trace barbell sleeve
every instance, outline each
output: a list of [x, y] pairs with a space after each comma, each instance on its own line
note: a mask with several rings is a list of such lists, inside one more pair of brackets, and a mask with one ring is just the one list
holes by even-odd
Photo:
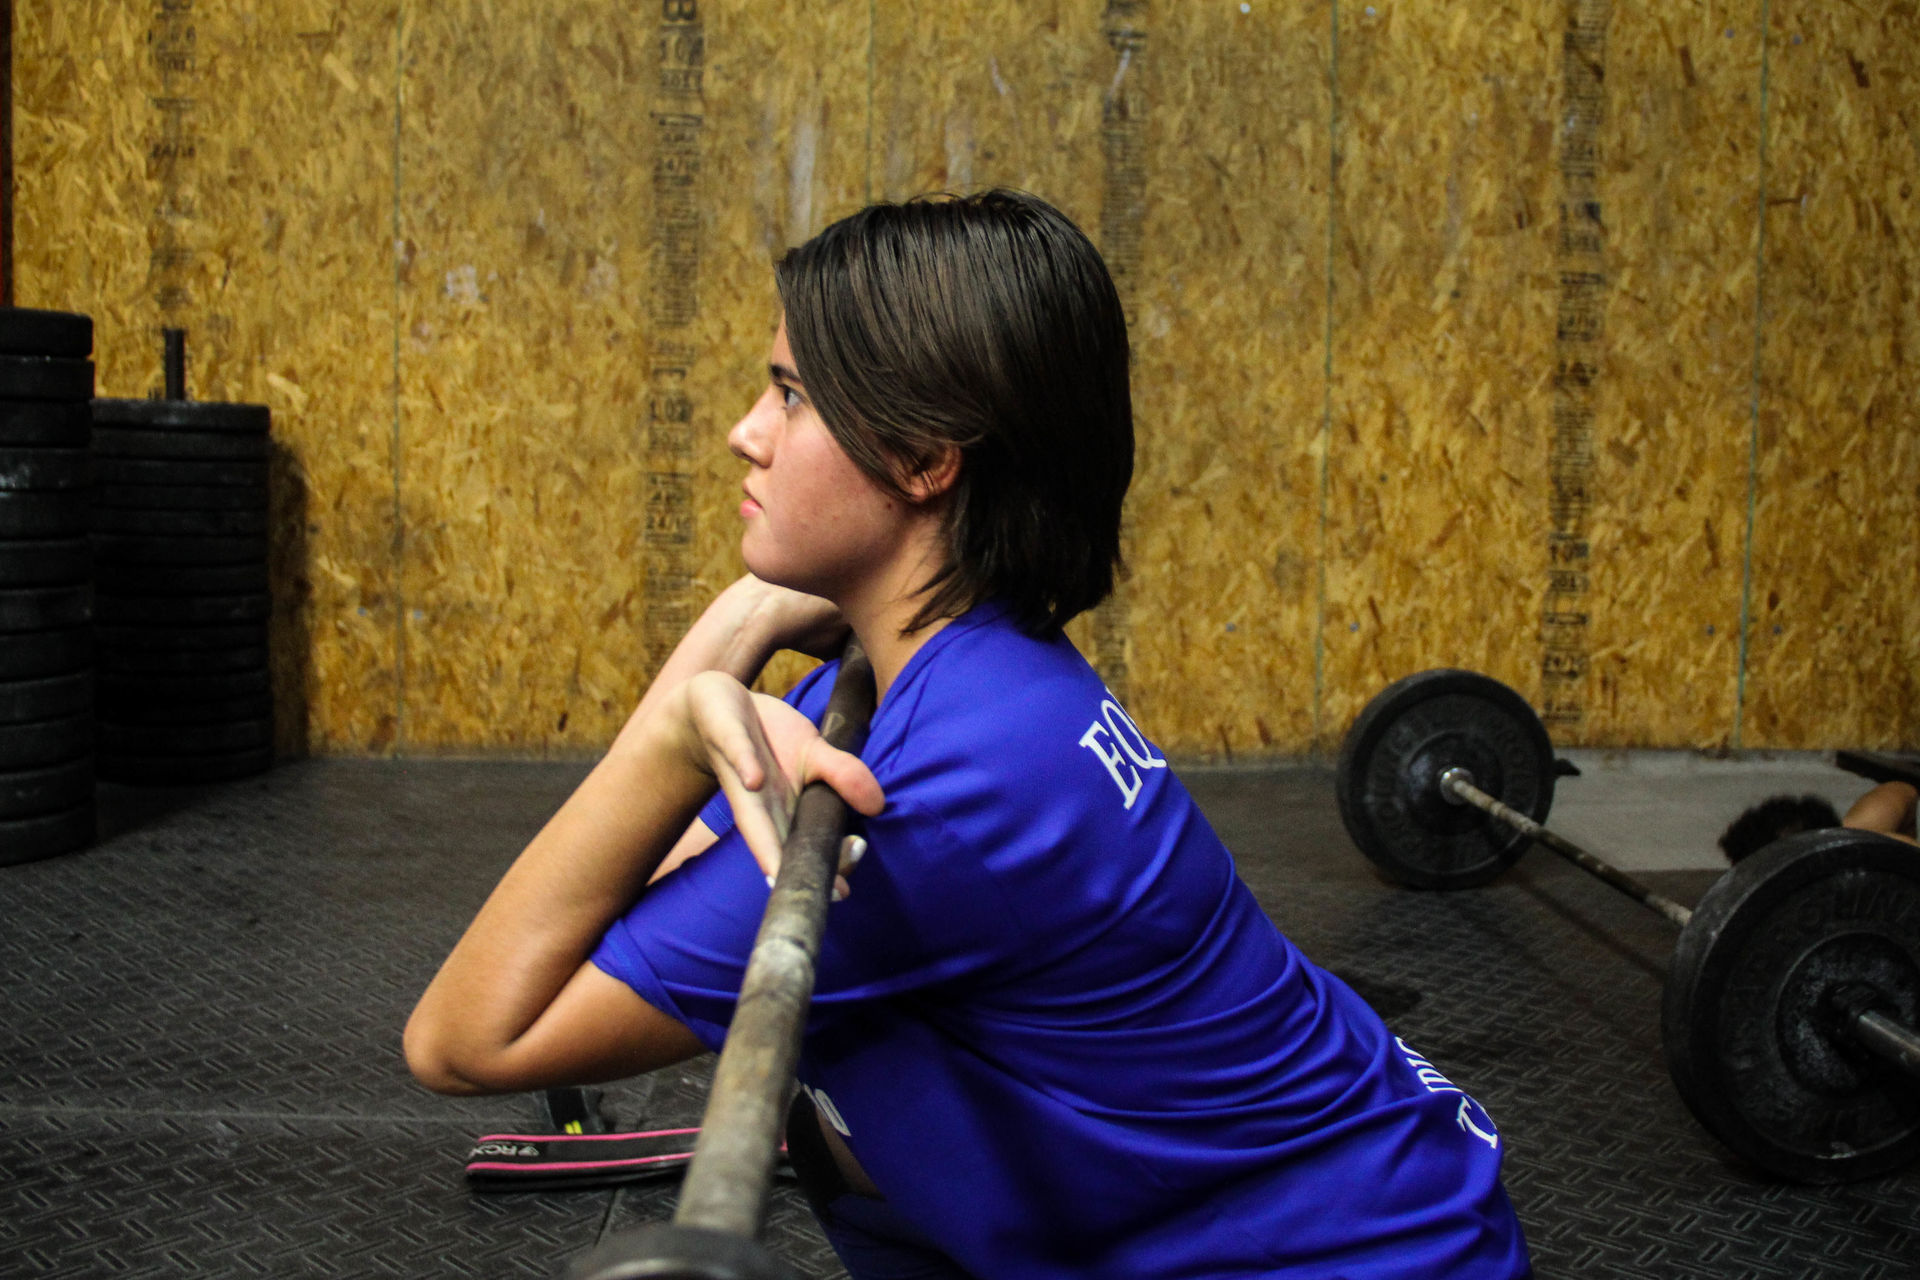
[[1693, 913], [1680, 903], [1659, 893], [1627, 874], [1548, 829], [1530, 817], [1515, 810], [1476, 786], [1467, 770], [1453, 766], [1442, 772], [1438, 786], [1444, 796], [1479, 809], [1567, 859], [1678, 926], [1685, 927]]

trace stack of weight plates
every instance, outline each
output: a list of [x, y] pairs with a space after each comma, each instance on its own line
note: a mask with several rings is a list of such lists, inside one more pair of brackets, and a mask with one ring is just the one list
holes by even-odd
[[216, 782], [260, 772], [272, 763], [272, 732], [268, 661], [267, 479], [270, 415], [266, 406], [171, 400], [98, 400], [93, 404], [95, 606], [99, 724], [98, 770], [100, 778], [131, 784], [162, 785]]
[[94, 697], [90, 619], [88, 434], [93, 381], [91, 320], [83, 315], [0, 307], [0, 866], [82, 849], [94, 839]]

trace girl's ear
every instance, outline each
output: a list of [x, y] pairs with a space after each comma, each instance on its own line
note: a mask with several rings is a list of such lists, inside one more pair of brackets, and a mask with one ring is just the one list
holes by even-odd
[[909, 499], [918, 504], [929, 502], [946, 493], [957, 481], [961, 466], [961, 452], [958, 447], [949, 444], [942, 445], [926, 465], [904, 477], [902, 487]]

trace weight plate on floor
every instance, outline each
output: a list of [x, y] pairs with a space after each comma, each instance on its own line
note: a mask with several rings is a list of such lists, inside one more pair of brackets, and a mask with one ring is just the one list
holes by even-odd
[[1662, 1035], [1669, 1069], [1679, 1093], [1705, 1128], [1742, 1158], [1765, 1171], [1796, 1182], [1828, 1183], [1874, 1177], [1901, 1168], [1920, 1154], [1920, 1085], [1852, 1040], [1838, 1005], [1857, 991], [1871, 992], [1869, 1004], [1910, 1028], [1920, 1024], [1920, 850], [1877, 833], [1831, 828], [1789, 836], [1739, 862], [1707, 891], [1681, 933], [1663, 996]]
[[48, 720], [79, 714], [91, 713], [93, 706], [93, 673], [89, 670], [27, 680], [0, 681], [0, 724]]
[[102, 722], [98, 727], [100, 756], [153, 756], [169, 754], [200, 756], [272, 748], [272, 727], [270, 719], [207, 725], [132, 726]]
[[73, 759], [90, 751], [94, 744], [95, 720], [92, 714], [79, 714], [54, 719], [14, 724], [0, 724], [0, 770], [22, 770], [39, 768]]
[[95, 604], [94, 617], [98, 623], [116, 625], [219, 626], [266, 619], [271, 611], [271, 598], [263, 593], [223, 596], [189, 595], [165, 596], [161, 595], [121, 596], [102, 593]]
[[63, 812], [16, 820], [0, 821], [0, 865], [15, 865], [80, 850], [91, 844], [95, 836], [95, 811], [92, 800]]
[[264, 435], [182, 430], [144, 430], [106, 426], [95, 420], [90, 447], [96, 457], [157, 460], [212, 461], [264, 460], [269, 453], [268, 437]]
[[271, 718], [273, 708], [271, 693], [262, 692], [241, 697], [196, 699], [179, 701], [158, 701], [150, 699], [128, 699], [101, 705], [97, 718], [102, 724], [138, 726], [230, 724]]
[[84, 488], [91, 483], [88, 451], [84, 449], [14, 447], [0, 445], [0, 490], [35, 490]]
[[270, 574], [264, 560], [228, 565], [131, 566], [104, 563], [95, 569], [94, 582], [99, 596], [135, 596], [236, 595], [267, 592]]
[[87, 402], [0, 401], [0, 446], [17, 447], [87, 448], [91, 431], [91, 416]]
[[1390, 879], [1415, 888], [1467, 888], [1492, 880], [1516, 860], [1530, 841], [1474, 807], [1451, 801], [1438, 790], [1440, 775], [1455, 766], [1470, 772], [1476, 786], [1537, 821], [1544, 821], [1552, 802], [1556, 762], [1544, 724], [1517, 693], [1489, 677], [1465, 670], [1438, 668], [1397, 680], [1367, 705], [1344, 738], [1337, 767], [1336, 790], [1342, 819], [1356, 846]]
[[90, 543], [84, 537], [55, 540], [0, 539], [0, 589], [37, 586], [80, 585], [91, 578], [93, 561]]
[[265, 493], [268, 480], [268, 463], [264, 461], [225, 461], [161, 460], [94, 456], [93, 473], [96, 484], [104, 486], [122, 485], [133, 486], [221, 486], [244, 487]]
[[90, 494], [85, 488], [64, 490], [0, 491], [0, 539], [63, 539], [85, 534], [89, 526]]
[[91, 754], [74, 760], [35, 770], [0, 772], [0, 821], [13, 820], [67, 810], [91, 801], [94, 785], [94, 766]]
[[113, 720], [122, 705], [154, 706], [239, 698], [268, 691], [270, 683], [267, 667], [258, 667], [225, 672], [151, 673], [136, 676], [102, 672], [97, 679], [96, 697], [102, 720]]
[[92, 528], [98, 533], [174, 537], [218, 537], [238, 535], [264, 535], [267, 527], [266, 509], [200, 511], [185, 510], [128, 509], [96, 506], [93, 512]]
[[130, 678], [160, 675], [211, 675], [267, 669], [267, 655], [264, 642], [225, 647], [170, 650], [131, 645], [123, 648], [108, 640], [102, 640], [97, 655], [97, 668], [101, 676]]
[[46, 631], [87, 625], [91, 616], [92, 588], [85, 585], [71, 586], [0, 589], [0, 633]]
[[85, 359], [93, 353], [93, 321], [88, 315], [58, 311], [15, 307], [0, 307], [0, 353]]
[[273, 764], [272, 747], [260, 747], [241, 751], [201, 755], [102, 753], [96, 760], [96, 776], [103, 780], [132, 785], [201, 785], [234, 780], [263, 772]]
[[93, 418], [96, 424], [113, 427], [241, 434], [265, 434], [270, 428], [271, 410], [265, 405], [206, 401], [102, 398], [93, 401]]
[[267, 542], [265, 536], [243, 535], [224, 537], [173, 537], [102, 534], [94, 535], [93, 544], [96, 562], [129, 565], [224, 564], [266, 560]]
[[128, 626], [96, 626], [93, 633], [98, 637], [102, 667], [109, 666], [123, 655], [147, 653], [191, 653], [210, 650], [251, 649], [265, 659], [268, 630], [263, 622], [227, 626], [207, 627]]
[[97, 484], [94, 490], [94, 507], [96, 512], [104, 508], [133, 511], [176, 510], [265, 512], [269, 503], [266, 484], [255, 485], [119, 484]]
[[0, 399], [42, 401], [87, 402], [92, 398], [94, 387], [94, 366], [91, 360], [40, 356], [0, 356]]
[[93, 630], [82, 627], [51, 631], [0, 634], [0, 680], [21, 680], [71, 673], [90, 668], [93, 655]]

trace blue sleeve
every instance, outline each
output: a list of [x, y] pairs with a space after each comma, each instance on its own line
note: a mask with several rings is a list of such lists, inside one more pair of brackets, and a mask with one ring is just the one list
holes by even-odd
[[[822, 664], [808, 673], [785, 695], [783, 700], [806, 713], [817, 723], [822, 714], [832, 686], [828, 677], [838, 670], [838, 660]], [[717, 793], [701, 810], [697, 817], [717, 836], [725, 836], [733, 830], [734, 822], [730, 804], [722, 791]], [[811, 698], [817, 698], [818, 706], [810, 708], [802, 703]]]

